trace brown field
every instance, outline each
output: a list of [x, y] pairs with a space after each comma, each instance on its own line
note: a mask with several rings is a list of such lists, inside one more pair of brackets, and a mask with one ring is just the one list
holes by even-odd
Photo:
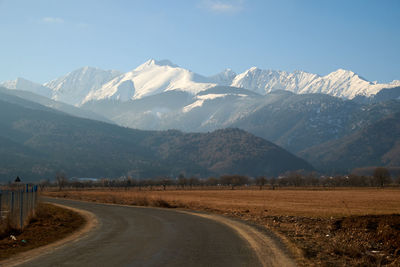
[[199, 209], [210, 208], [223, 211], [240, 211], [245, 210], [253, 214], [274, 215], [305, 216], [316, 217], [336, 217], [354, 215], [372, 215], [400, 213], [400, 189], [351, 189], [329, 190], [172, 190], [170, 189], [165, 191], [161, 190], [150, 191], [146, 190], [127, 190], [121, 189], [107, 190], [101, 189], [99, 190], [71, 191], [53, 192], [46, 192], [45, 194], [51, 196], [61, 196], [76, 199], [91, 201], [126, 204], [141, 204], [135, 202], [147, 199], [150, 203], [153, 200], [162, 199], [174, 206]]
[[294, 253], [300, 265], [307, 266], [341, 266], [345, 265], [358, 266], [375, 266], [379, 265], [400, 266], [400, 210], [400, 189], [358, 189], [312, 190], [308, 189], [298, 190], [244, 190], [178, 190], [171, 188], [165, 191], [161, 190], [115, 189], [111, 190], [107, 189], [84, 190], [80, 191], [68, 190], [57, 192], [43, 192], [44, 195], [99, 202], [133, 205], [183, 208], [218, 213], [237, 218], [260, 225], [276, 233], [281, 236]]

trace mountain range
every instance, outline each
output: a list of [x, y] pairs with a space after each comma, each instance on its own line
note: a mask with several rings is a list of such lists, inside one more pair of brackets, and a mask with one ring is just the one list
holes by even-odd
[[[363, 141], [373, 129], [374, 136], [386, 136], [385, 129], [377, 127], [383, 121], [388, 120], [400, 112], [400, 81], [383, 84], [369, 82], [353, 72], [340, 69], [325, 76], [299, 71], [289, 73], [281, 71], [263, 70], [253, 67], [239, 75], [228, 69], [216, 75], [206, 77], [180, 67], [167, 60], [160, 61], [150, 60], [131, 71], [126, 73], [101, 70], [96, 68], [84, 67], [42, 85], [19, 78], [2, 84], [12, 90], [0, 89], [1, 91], [80, 118], [92, 119], [134, 129], [169, 132], [169, 129], [191, 132], [207, 133], [226, 128], [239, 128], [273, 143], [308, 161], [320, 171], [328, 173], [348, 172], [355, 168], [375, 165], [395, 166], [398, 155], [386, 146], [382, 149], [372, 145], [373, 139], [366, 142], [364, 147], [372, 155], [364, 160], [355, 160], [354, 149], [349, 149], [353, 141], [360, 145], [355, 136], [363, 136]], [[389, 144], [395, 145], [400, 141], [394, 130], [387, 139]], [[334, 155], [343, 159], [336, 161]], [[338, 144], [349, 144], [346, 147]]]
[[229, 129], [219, 130], [209, 133], [196, 133], [186, 134], [176, 130], [162, 131], [146, 131], [127, 128], [103, 122], [72, 116], [62, 112], [5, 92], [0, 92], [0, 181], [8, 181], [18, 175], [30, 180], [48, 178], [52, 179], [57, 171], [65, 171], [69, 177], [110, 177], [131, 176], [139, 179], [160, 176], [170, 176], [175, 177], [181, 173], [188, 176], [196, 175], [201, 177], [233, 173], [252, 176], [261, 175], [277, 175], [286, 171], [302, 169], [312, 171], [313, 167], [308, 163], [270, 142], [239, 129]]
[[13, 89], [27, 90], [40, 95], [73, 105], [78, 106], [91, 101], [106, 100], [116, 100], [125, 101], [138, 99], [148, 96], [173, 90], [187, 92], [193, 95], [216, 86], [229, 86], [247, 89], [262, 95], [278, 90], [287, 90], [298, 94], [315, 93], [322, 93], [342, 98], [351, 99], [358, 96], [364, 96], [369, 97], [374, 95], [384, 88], [392, 88], [400, 85], [400, 81], [396, 80], [386, 84], [368, 81], [352, 71], [340, 69], [324, 76], [301, 71], [289, 72], [273, 70], [263, 70], [256, 67], [251, 68], [242, 73], [238, 74], [229, 69], [215, 75], [208, 77], [203, 76], [186, 69], [182, 68], [168, 60], [159, 61], [151, 59], [125, 74], [114, 70], [102, 70], [97, 68], [85, 67], [71, 72], [61, 77], [43, 84], [39, 84], [20, 78], [13, 81], [0, 82], [0, 86]]

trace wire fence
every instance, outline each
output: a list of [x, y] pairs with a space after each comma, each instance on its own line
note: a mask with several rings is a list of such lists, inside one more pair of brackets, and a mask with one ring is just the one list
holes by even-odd
[[0, 190], [0, 224], [8, 223], [11, 227], [22, 230], [29, 222], [29, 218], [35, 214], [37, 204], [38, 200], [37, 185], [31, 186], [30, 188], [27, 184], [25, 188], [5, 190]]

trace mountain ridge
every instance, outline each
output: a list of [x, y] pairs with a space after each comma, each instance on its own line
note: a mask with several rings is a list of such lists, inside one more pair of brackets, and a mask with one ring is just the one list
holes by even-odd
[[18, 85], [18, 80], [0, 83], [2, 86], [12, 89], [28, 90], [56, 100], [64, 102], [72, 105], [79, 106], [87, 102], [108, 99], [113, 99], [121, 101], [126, 101], [141, 98], [171, 90], [180, 90], [194, 95], [217, 85], [238, 87], [250, 90], [262, 95], [278, 90], [287, 90], [298, 94], [315, 93], [322, 93], [346, 99], [352, 99], [358, 96], [370, 97], [376, 94], [382, 89], [400, 86], [400, 80], [395, 80], [389, 83], [380, 83], [368, 81], [353, 71], [339, 69], [324, 76], [303, 71], [290, 72], [275, 70], [264, 70], [256, 67], [252, 67], [241, 73], [237, 74], [230, 69], [208, 77], [196, 73], [178, 66], [170, 61], [150, 59], [132, 70], [125, 73], [113, 70], [106, 71], [98, 68], [88, 67], [83, 67], [42, 85], [34, 83], [29, 84], [25, 81], [25, 86]]
[[299, 154], [314, 164], [320, 169], [326, 172], [340, 172], [347, 173], [356, 168], [378, 166], [396, 167], [400, 166], [400, 111], [389, 115], [371, 124], [360, 130], [336, 140], [333, 140], [308, 149]]
[[97, 121], [75, 117], [67, 114], [15, 96], [0, 94], [0, 157], [0, 179], [6, 181], [11, 177], [19, 175], [34, 180], [53, 177], [57, 171], [63, 170], [71, 177], [110, 177], [131, 176], [138, 179], [162, 176], [176, 176], [182, 173], [189, 176], [194, 175], [202, 177], [232, 173], [251, 176], [264, 175], [275, 175], [287, 171], [300, 169], [313, 170], [312, 166], [305, 161], [270, 142], [239, 129], [228, 129], [207, 133], [188, 134], [178, 131], [146, 131], [132, 129]]

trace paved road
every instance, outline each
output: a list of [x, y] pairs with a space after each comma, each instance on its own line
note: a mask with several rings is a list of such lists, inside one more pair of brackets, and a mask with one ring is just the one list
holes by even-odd
[[192, 215], [169, 210], [136, 207], [116, 206], [67, 200], [49, 200], [49, 201], [92, 212], [98, 217], [99, 225], [84, 238], [79, 241], [70, 243], [58, 250], [30, 261], [20, 266], [154, 266], [260, 266], [259, 261], [247, 242], [240, 237], [235, 231], [223, 224], [207, 219]]

